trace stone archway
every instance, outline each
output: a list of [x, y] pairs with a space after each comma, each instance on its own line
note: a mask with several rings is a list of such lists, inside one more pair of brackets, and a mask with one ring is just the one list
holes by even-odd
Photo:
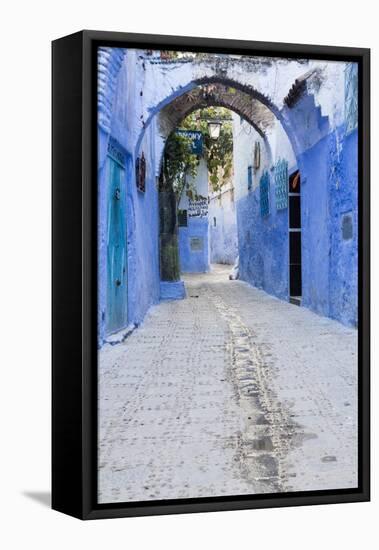
[[[297, 159], [306, 150], [328, 134], [330, 129], [328, 116], [323, 115], [314, 95], [312, 84], [316, 71], [310, 70], [300, 73], [290, 84], [280, 99], [273, 100], [268, 93], [266, 81], [259, 83], [262, 90], [243, 79], [244, 75], [235, 75], [235, 60], [224, 59], [225, 67], [222, 71], [216, 63], [216, 67], [194, 63], [193, 80], [189, 82], [178, 83], [177, 87], [172, 86], [167, 96], [149, 100], [145, 100], [144, 112], [141, 116], [141, 130], [136, 141], [135, 151], [137, 156], [144, 137], [145, 132], [149, 125], [156, 116], [164, 114], [169, 118], [177, 107], [179, 113], [187, 102], [188, 113], [195, 109], [196, 102], [201, 103], [198, 90], [213, 87], [214, 91], [213, 105], [225, 106], [243, 116], [262, 136], [268, 124], [277, 119], [286, 133]], [[163, 124], [161, 138], [166, 139], [168, 130]], [[198, 72], [204, 72], [209, 74], [197, 77]], [[227, 90], [235, 90], [234, 98]]]
[[[322, 148], [328, 148], [329, 138], [338, 149], [339, 124], [343, 118], [343, 67], [333, 72], [316, 61], [257, 57], [192, 54], [181, 59], [163, 60], [156, 56], [150, 58], [145, 50], [124, 50], [116, 48], [101, 48], [99, 55], [99, 92], [98, 97], [99, 121], [99, 163], [103, 159], [106, 143], [110, 133], [114, 134], [129, 154], [133, 165], [143, 149], [150, 147], [152, 151], [150, 173], [152, 178], [159, 175], [160, 161], [167, 135], [177, 119], [173, 107], [183, 110], [181, 116], [195, 108], [201, 102], [198, 96], [198, 88], [215, 86], [214, 104], [231, 108], [247, 120], [270, 145], [270, 121], [275, 120], [288, 137], [309, 196], [314, 193], [317, 185], [326, 187], [333, 173], [334, 158], [326, 158]], [[315, 154], [317, 159], [326, 159], [321, 178], [315, 178]], [[308, 304], [314, 304], [313, 294], [308, 288]], [[324, 86], [329, 80], [338, 93], [330, 94], [330, 85]], [[307, 269], [312, 270], [314, 262], [309, 254]], [[342, 106], [339, 110], [335, 111], [335, 95]], [[238, 91], [234, 96], [228, 92], [228, 88]], [[138, 83], [134, 88], [130, 88], [130, 82]], [[127, 89], [132, 90], [129, 96], [124, 95]], [[325, 210], [328, 204], [325, 197], [323, 204]], [[316, 153], [311, 150], [318, 145]], [[133, 172], [130, 179], [134, 183]]]
[[264, 141], [271, 159], [271, 149], [269, 141], [267, 138], [267, 131], [275, 125], [276, 118], [271, 110], [260, 101], [252, 97], [248, 94], [225, 84], [215, 83], [200, 85], [188, 92], [176, 98], [159, 112], [159, 133], [162, 139], [161, 147], [158, 151], [159, 169], [166, 140], [170, 134], [180, 123], [183, 120], [194, 111], [210, 107], [223, 107], [234, 112], [247, 121], [262, 138]]
[[[195, 88], [177, 97], [159, 111], [158, 117], [158, 125], [160, 140], [160, 148], [157, 155], [157, 173], [161, 174], [162, 163], [167, 139], [186, 117], [195, 111], [210, 107], [223, 107], [237, 114], [249, 123], [263, 140], [267, 154], [268, 162], [271, 163], [272, 157], [270, 144], [266, 133], [277, 125], [277, 119], [271, 110], [259, 100], [240, 90], [219, 82], [213, 82], [199, 85]], [[163, 281], [178, 281], [180, 277], [179, 258], [177, 247], [176, 206], [173, 192], [166, 191], [160, 193], [160, 210], [161, 216], [160, 239], [161, 276]]]
[[[144, 83], [144, 89], [135, 102], [135, 112], [128, 114], [132, 117], [133, 135], [127, 149], [137, 159], [147, 129], [153, 120], [161, 113], [170, 111], [170, 105], [181, 101], [181, 97], [188, 99], [201, 86], [214, 85], [238, 90], [237, 100], [218, 93], [220, 104], [240, 112], [252, 125], [262, 131], [260, 120], [274, 116], [279, 121], [286, 133], [300, 165], [302, 164], [301, 155], [330, 132], [327, 104], [324, 106], [325, 114], [321, 112], [317, 94], [317, 82], [320, 78], [317, 64], [309, 60], [298, 60], [281, 58], [238, 56], [227, 56], [219, 54], [203, 54], [171, 60], [161, 60], [149, 57], [143, 50], [136, 50], [139, 70]], [[120, 72], [125, 60], [126, 49], [103, 47], [99, 49], [98, 73], [99, 88], [98, 99], [99, 126], [107, 135], [110, 131], [112, 106], [115, 99]], [[157, 151], [163, 152], [167, 132], [164, 128], [157, 141]], [[251, 108], [246, 110], [246, 98], [252, 103]], [[155, 169], [159, 175], [159, 165]]]
[[303, 163], [302, 153], [326, 136], [329, 131], [329, 121], [327, 116], [323, 116], [320, 107], [316, 105], [315, 97], [308, 88], [308, 81], [312, 81], [313, 71], [308, 71], [298, 77], [283, 98], [275, 103], [269, 96], [248, 83], [242, 82], [228, 71], [228, 60], [225, 60], [225, 66], [222, 70], [212, 67], [207, 75], [196, 78], [191, 82], [181, 85], [176, 89], [172, 87], [171, 93], [156, 105], [150, 107], [147, 119], [142, 122], [142, 129], [136, 143], [136, 157], [139, 153], [139, 149], [149, 125], [155, 118], [157, 125], [155, 176], [159, 175], [166, 141], [173, 129], [187, 116], [193, 111], [211, 106], [220, 106], [232, 110], [246, 120], [263, 139], [270, 158], [272, 158], [269, 136], [270, 130], [279, 124], [287, 137], [299, 168], [305, 180], [307, 176], [307, 167]]
[[[303, 63], [292, 60], [239, 60], [224, 57], [213, 62], [206, 60], [197, 60], [184, 63], [166, 63], [155, 73], [154, 90], [150, 89], [144, 90], [140, 120], [140, 132], [136, 134], [134, 156], [138, 157], [145, 134], [151, 123], [155, 120], [155, 176], [159, 175], [162, 157], [166, 140], [170, 132], [186, 114], [203, 106], [212, 104], [226, 107], [241, 115], [265, 139], [270, 151], [270, 124], [277, 124], [286, 135], [296, 160], [296, 166], [302, 176], [302, 183], [314, 181], [314, 170], [315, 164], [312, 150], [318, 143], [325, 144], [336, 125], [332, 106], [317, 91], [320, 87], [323, 79], [322, 70], [308, 62]], [[305, 252], [303, 266], [306, 271], [314, 263], [309, 252], [310, 241], [309, 237], [310, 231], [306, 230], [301, 242]], [[313, 304], [314, 300], [309, 285], [304, 287], [304, 304]], [[211, 98], [203, 99], [200, 90], [213, 88]], [[304, 194], [300, 202], [308, 201], [313, 192], [312, 185], [307, 185], [308, 200]], [[146, 61], [146, 82], [154, 72]], [[284, 298], [286, 289], [274, 290], [274, 294]], [[323, 209], [327, 209], [327, 201], [323, 198]], [[323, 266], [323, 275], [329, 268]], [[322, 175], [325, 183], [328, 175]], [[312, 232], [316, 225], [313, 221]]]

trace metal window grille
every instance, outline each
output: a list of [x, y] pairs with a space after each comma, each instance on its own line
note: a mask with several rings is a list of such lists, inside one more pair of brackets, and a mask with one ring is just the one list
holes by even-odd
[[260, 179], [260, 208], [262, 217], [268, 216], [270, 212], [269, 193], [270, 183], [269, 179], [269, 175], [266, 170], [262, 175]]
[[284, 209], [288, 207], [288, 165], [287, 161], [283, 159], [279, 159], [276, 164], [274, 172], [275, 186], [275, 193], [276, 209], [280, 210]]
[[186, 211], [185, 209], [183, 210], [179, 209], [178, 212], [178, 223], [179, 227], [187, 227], [188, 225], [187, 209]]

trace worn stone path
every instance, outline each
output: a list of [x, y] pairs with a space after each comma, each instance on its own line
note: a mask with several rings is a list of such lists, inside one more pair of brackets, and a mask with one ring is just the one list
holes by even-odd
[[357, 332], [329, 319], [318, 316], [307, 310], [276, 299], [242, 282], [227, 280], [230, 268], [216, 265], [210, 274], [186, 275], [187, 299], [180, 301], [165, 302], [151, 308], [142, 326], [137, 329], [121, 344], [104, 346], [99, 355], [99, 503], [111, 502], [215, 496], [355, 487], [357, 482]]

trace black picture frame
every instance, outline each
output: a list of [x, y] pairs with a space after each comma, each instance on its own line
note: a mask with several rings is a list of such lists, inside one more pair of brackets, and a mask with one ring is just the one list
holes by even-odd
[[[137, 34], [85, 30], [52, 42], [52, 116], [53, 243], [52, 378], [52, 508], [81, 519], [89, 519], [290, 506], [366, 501], [370, 499], [370, 216], [370, 50], [357, 48], [258, 42], [218, 39]], [[96, 130], [96, 48], [101, 45], [125, 47], [169, 49], [332, 60], [355, 60], [359, 67], [359, 281], [359, 334], [358, 351], [359, 361], [358, 406], [359, 424], [359, 485], [357, 489], [332, 490], [247, 496], [216, 497], [112, 504], [96, 504], [97, 456], [97, 332], [96, 309], [97, 292], [96, 223], [96, 149], [97, 145]]]

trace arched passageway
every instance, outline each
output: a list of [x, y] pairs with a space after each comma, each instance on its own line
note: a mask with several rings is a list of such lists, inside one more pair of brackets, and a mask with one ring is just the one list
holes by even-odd
[[[244, 251], [240, 267], [245, 280], [283, 299], [289, 300], [289, 203], [297, 201], [280, 182], [280, 161], [287, 160], [288, 175], [284, 170], [286, 181], [297, 170], [301, 171], [302, 192], [301, 196], [302, 252], [303, 305], [325, 315], [331, 315], [351, 323], [356, 316], [356, 303], [345, 298], [355, 292], [337, 292], [336, 284], [351, 267], [347, 256], [342, 270], [334, 265], [331, 255], [324, 252], [332, 247], [336, 257], [345, 257], [343, 238], [338, 235], [339, 217], [325, 224], [332, 204], [348, 213], [347, 219], [356, 225], [356, 212], [350, 213], [348, 199], [339, 202], [332, 190], [339, 188], [339, 175], [347, 169], [348, 155], [340, 156], [341, 143], [347, 141], [344, 137], [344, 108], [334, 109], [344, 98], [345, 65], [321, 64], [317, 61], [264, 58], [254, 58], [184, 54], [179, 58], [160, 58], [151, 52], [105, 48], [100, 48], [98, 104], [99, 114], [99, 164], [100, 178], [107, 178], [107, 162], [111, 137], [125, 153], [126, 163], [121, 172], [125, 181], [127, 230], [127, 323], [140, 323], [150, 304], [159, 299], [161, 293], [157, 279], [159, 272], [159, 194], [155, 195], [153, 186], [157, 191], [163, 153], [167, 138], [184, 118], [196, 110], [213, 105], [231, 109], [242, 122], [237, 141], [247, 140], [250, 131], [264, 154], [268, 176], [261, 186], [261, 174], [254, 167], [254, 160], [249, 161], [238, 153], [235, 164], [238, 183], [235, 195], [238, 224], [239, 249]], [[100, 289], [99, 314], [102, 327], [107, 325], [107, 283], [102, 283], [105, 289]], [[136, 167], [143, 155], [146, 160], [145, 185], [139, 186], [136, 175]], [[150, 217], [150, 222], [143, 239], [138, 230]], [[100, 255], [106, 256], [105, 248], [100, 246]], [[252, 232], [251, 221], [253, 217], [257, 221]], [[285, 266], [286, 273], [280, 273], [279, 265]], [[317, 195], [317, 209], [311, 205]], [[106, 197], [100, 201], [106, 207]], [[136, 298], [142, 292], [144, 299]]]
[[[354, 117], [354, 69], [347, 64], [302, 60], [111, 48], [100, 48], [98, 98], [98, 194], [99, 416], [98, 497], [100, 503], [145, 500], [330, 489], [331, 478], [338, 488], [357, 487], [356, 440], [357, 291], [357, 129]], [[194, 173], [180, 165], [184, 194], [175, 188], [166, 163], [171, 136], [200, 133], [203, 139], [220, 139], [202, 124], [201, 113], [218, 112], [227, 109], [232, 138], [231, 173], [218, 181], [210, 146], [198, 159]], [[229, 280], [230, 264], [238, 253], [238, 280]], [[191, 136], [182, 139], [189, 146]]]
[[[137, 143], [137, 151], [149, 125], [155, 118], [159, 134], [157, 142], [157, 160], [156, 173], [161, 175], [161, 166], [166, 140], [183, 119], [194, 111], [212, 106], [227, 108], [237, 114], [250, 125], [262, 142], [262, 149], [266, 161], [265, 166], [268, 171], [279, 161], [287, 160], [280, 182], [282, 196], [289, 192], [289, 170], [293, 173], [300, 169], [303, 181], [307, 179], [307, 162], [304, 162], [301, 152], [313, 141], [318, 140], [327, 133], [329, 126], [328, 120], [316, 105], [313, 95], [308, 93], [306, 85], [307, 79], [312, 77], [311, 71], [297, 80], [284, 99], [281, 109], [268, 97], [254, 88], [231, 79], [225, 74], [202, 78], [187, 84], [181, 92], [176, 91], [151, 109], [152, 114], [144, 124]], [[302, 292], [301, 261], [301, 196], [290, 193], [284, 207], [290, 206], [285, 216], [278, 216], [283, 236], [278, 239], [278, 244], [272, 254], [272, 262], [263, 252], [256, 250], [264, 248], [265, 234], [270, 232], [263, 226], [260, 242], [255, 242], [255, 251], [252, 251], [249, 242], [252, 234], [259, 230], [250, 213], [240, 211], [239, 247], [243, 253], [239, 260], [241, 277], [279, 297], [300, 304]], [[176, 254], [178, 238], [178, 227], [171, 225], [171, 235], [165, 234], [160, 236], [160, 266], [169, 264], [172, 271], [163, 268], [163, 281], [178, 281], [180, 254]], [[304, 126], [305, 115], [302, 109], [296, 109], [296, 103], [306, 103], [307, 132], [300, 131]], [[248, 180], [254, 172], [258, 180], [263, 174], [257, 174], [252, 164], [248, 166]], [[178, 284], [177, 293], [183, 296], [183, 288]], [[215, 235], [219, 232], [214, 227], [210, 235]], [[264, 274], [272, 271], [276, 274], [270, 277]], [[290, 210], [298, 214], [289, 216]], [[175, 208], [175, 201], [168, 202]], [[161, 198], [169, 198], [166, 192]], [[170, 218], [174, 220], [176, 215], [172, 214]], [[249, 183], [251, 189], [254, 183]], [[278, 148], [278, 134], [280, 143]]]
[[[160, 260], [162, 281], [173, 282], [172, 289], [176, 286], [179, 296], [183, 291], [182, 285], [178, 284], [180, 271], [209, 271], [211, 262], [232, 263], [238, 260], [240, 277], [285, 299], [296, 298], [298, 304], [301, 299], [301, 241], [300, 222], [297, 220], [296, 235], [289, 219], [289, 212], [293, 210], [295, 205], [300, 213], [300, 202], [290, 194], [287, 201], [280, 206], [281, 213], [272, 212], [275, 219], [271, 225], [275, 227], [279, 225], [282, 235], [277, 244], [272, 261], [262, 253], [266, 236], [271, 232], [271, 239], [279, 231], [262, 222], [254, 203], [261, 192], [260, 187], [269, 176], [270, 169], [274, 165], [276, 171], [272, 179], [280, 179], [281, 193], [287, 196], [290, 174], [298, 170], [296, 157], [291, 143], [281, 123], [270, 108], [252, 95], [223, 83], [214, 82], [201, 85], [177, 97], [157, 113], [160, 136], [168, 138], [192, 112], [201, 112], [212, 107], [227, 109], [237, 115], [232, 118], [234, 145], [235, 173], [230, 179], [230, 184], [214, 195], [208, 181], [203, 186], [197, 178], [201, 191], [197, 200], [183, 198], [180, 205], [170, 194], [169, 189], [160, 194], [161, 209], [160, 238]], [[159, 158], [160, 170], [160, 183], [162, 176], [162, 160], [165, 155], [164, 148]], [[271, 277], [264, 280], [263, 271], [273, 272]], [[177, 210], [186, 221], [178, 224]], [[248, 209], [241, 207], [240, 200], [244, 200]], [[205, 167], [205, 179], [209, 180]], [[292, 279], [298, 280], [296, 286]], [[242, 180], [246, 177], [246, 185]]]

